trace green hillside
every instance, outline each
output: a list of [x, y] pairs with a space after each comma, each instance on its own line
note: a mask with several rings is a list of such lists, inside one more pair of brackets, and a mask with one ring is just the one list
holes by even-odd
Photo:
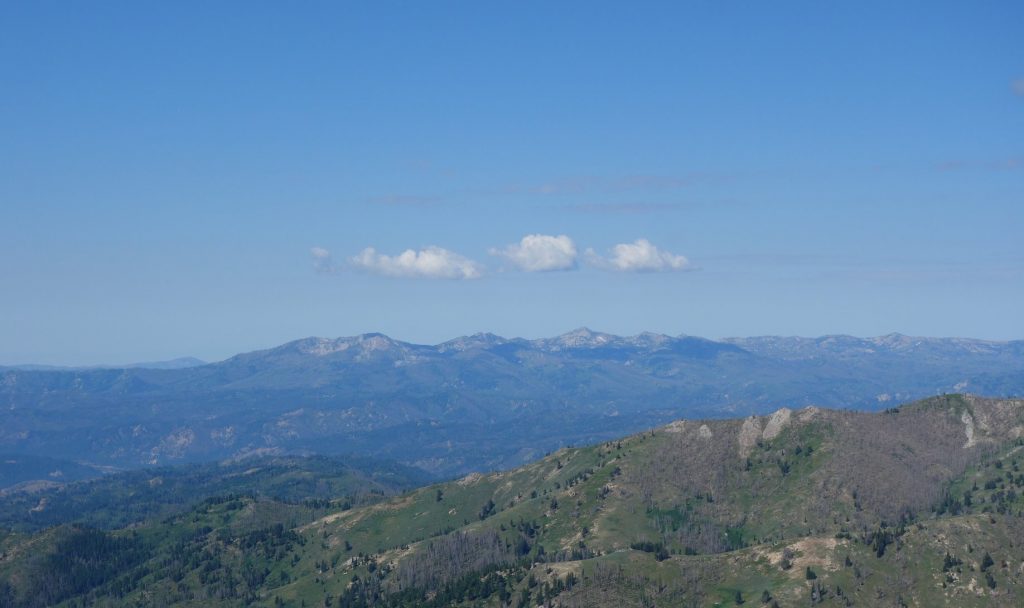
[[645, 433], [589, 447], [565, 449], [519, 469], [425, 487], [373, 506], [345, 509], [325, 501], [289, 504], [249, 496], [211, 499], [186, 514], [111, 533], [62, 526], [33, 536], [8, 534], [0, 543], [0, 606], [77, 605], [502, 606], [775, 606], [1021, 606], [1024, 596], [1024, 402], [949, 395], [874, 414], [808, 408], [739, 420], [681, 421]]

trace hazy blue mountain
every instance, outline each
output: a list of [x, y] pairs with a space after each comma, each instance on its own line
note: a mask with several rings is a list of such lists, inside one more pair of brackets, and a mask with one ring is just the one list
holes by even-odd
[[0, 370], [5, 369], [12, 369], [26, 371], [72, 371], [96, 369], [134, 369], [138, 368], [159, 369], [179, 369], [204, 365], [208, 362], [194, 357], [182, 357], [163, 361], [144, 362], [116, 365], [105, 364], [89, 366], [61, 366], [34, 364], [22, 364], [10, 366], [0, 366]]
[[[0, 529], [31, 531], [71, 522], [107, 529], [127, 526], [146, 519], [163, 517], [183, 510], [210, 497], [237, 494], [257, 495], [294, 503], [312, 499], [335, 500], [355, 505], [371, 503], [401, 491], [429, 483], [434, 479], [422, 470], [383, 460], [347, 455], [343, 457], [308, 456], [262, 456], [196, 464], [182, 464], [108, 473], [100, 478], [97, 470], [75, 470], [73, 465], [62, 464], [61, 469], [88, 475], [82, 479], [68, 473], [46, 482], [22, 483], [0, 492]], [[30, 466], [32, 458], [0, 456], [0, 462], [15, 460]], [[0, 466], [0, 481], [7, 480], [15, 468]]]
[[509, 339], [489, 334], [462, 337], [437, 345], [415, 345], [375, 333], [339, 339], [306, 338], [265, 350], [241, 354], [220, 362], [178, 369], [0, 370], [0, 450], [124, 466], [205, 460], [255, 452], [361, 453], [392, 458], [442, 474], [514, 466], [562, 445], [598, 441], [682, 417], [725, 417], [814, 405], [872, 410], [939, 393], [968, 392], [997, 396], [1024, 395], [1024, 343], [886, 336], [866, 339], [843, 336], [812, 338], [761, 337], [714, 341], [696, 337], [651, 334], [623, 337], [581, 329], [553, 338], [537, 340]]
[[36, 489], [100, 477], [104, 473], [100, 468], [76, 462], [44, 456], [15, 454], [0, 454], [0, 498], [4, 495], [6, 489], [24, 487], [28, 489]]

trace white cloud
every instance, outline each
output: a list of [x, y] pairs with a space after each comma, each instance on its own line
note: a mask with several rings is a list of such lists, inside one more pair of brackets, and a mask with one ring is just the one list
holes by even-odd
[[605, 257], [598, 254], [591, 249], [587, 250], [586, 257], [592, 265], [609, 270], [625, 272], [652, 272], [692, 270], [693, 266], [686, 257], [661, 250], [645, 239], [641, 238], [632, 243], [623, 243], [615, 245], [611, 250], [609, 256]]
[[537, 234], [523, 236], [519, 243], [510, 245], [502, 249], [491, 249], [490, 253], [504, 258], [523, 271], [534, 272], [565, 270], [570, 270], [576, 267], [577, 249], [571, 238], [565, 235], [556, 236]]
[[1014, 93], [1019, 96], [1024, 97], [1024, 78], [1020, 78], [1015, 80], [1011, 82], [1011, 88]]
[[331, 253], [326, 249], [319, 247], [314, 247], [310, 249], [313, 260], [314, 269], [318, 272], [329, 272], [334, 271], [335, 267]]
[[410, 278], [457, 279], [475, 279], [483, 276], [483, 266], [454, 252], [435, 246], [431, 246], [418, 251], [408, 249], [394, 256], [379, 253], [372, 247], [368, 247], [348, 261], [355, 269], [391, 277]]

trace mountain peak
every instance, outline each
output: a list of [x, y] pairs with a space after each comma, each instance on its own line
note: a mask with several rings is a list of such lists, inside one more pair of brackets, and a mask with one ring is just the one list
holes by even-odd
[[586, 327], [581, 327], [556, 337], [551, 341], [557, 346], [566, 348], [595, 347], [604, 345], [616, 339], [616, 336], [599, 332], [595, 332]]
[[316, 356], [324, 356], [347, 349], [350, 346], [349, 339], [343, 338], [334, 339], [319, 337], [312, 337], [296, 341], [284, 346], [291, 346], [301, 353]]
[[440, 352], [459, 351], [469, 350], [475, 348], [483, 348], [508, 343], [507, 339], [492, 333], [486, 332], [479, 332], [468, 336], [462, 336], [442, 343], [437, 347]]
[[373, 333], [361, 334], [355, 338], [356, 342], [363, 345], [366, 345], [372, 348], [381, 348], [391, 346], [395, 346], [399, 344], [399, 342], [384, 334], [375, 332]]
[[665, 334], [644, 331], [627, 339], [630, 343], [635, 346], [655, 347], [664, 345], [673, 341], [672, 337]]
[[389, 350], [399, 346], [398, 342], [381, 333], [367, 333], [355, 336], [334, 338], [312, 337], [295, 341], [284, 346], [293, 348], [303, 354], [315, 356], [325, 356], [355, 348], [362, 352]]

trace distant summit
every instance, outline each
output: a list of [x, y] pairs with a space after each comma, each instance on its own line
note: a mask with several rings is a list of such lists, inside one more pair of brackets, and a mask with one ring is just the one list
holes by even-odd
[[493, 347], [509, 343], [510, 340], [491, 333], [477, 333], [469, 336], [465, 336], [453, 339], [438, 345], [439, 350], [443, 352], [456, 351], [464, 351], [473, 349]]
[[592, 331], [584, 326], [551, 339], [539, 340], [534, 342], [550, 349], [565, 348], [569, 349], [574, 348], [593, 348], [603, 346], [620, 339], [616, 336], [609, 334]]

